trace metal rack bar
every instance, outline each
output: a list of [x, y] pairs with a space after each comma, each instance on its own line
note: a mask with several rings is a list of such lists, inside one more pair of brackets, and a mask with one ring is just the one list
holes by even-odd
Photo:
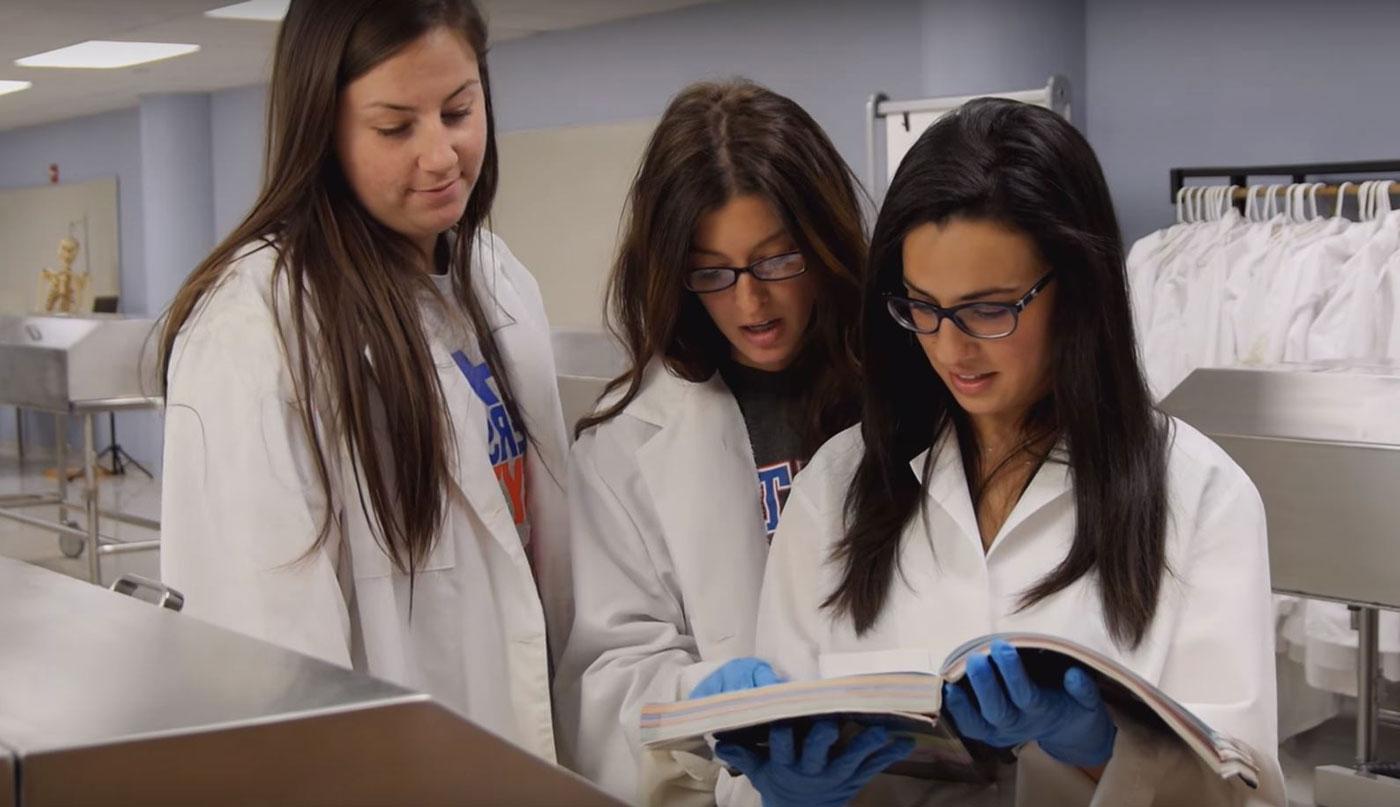
[[1386, 174], [1400, 174], [1400, 160], [1276, 164], [1245, 166], [1181, 167], [1170, 168], [1170, 200], [1175, 202], [1178, 191], [1184, 186], [1185, 179], [1207, 177], [1228, 178], [1230, 184], [1245, 186], [1250, 177], [1276, 176], [1289, 176], [1295, 184], [1305, 182], [1308, 177], [1327, 175]]
[[[1344, 192], [1340, 185], [1327, 185], [1318, 189], [1317, 194], [1319, 198], [1335, 199]], [[1234, 201], [1247, 201], [1250, 190], [1248, 187], [1244, 187], [1232, 182], [1236, 187], [1231, 196]], [[1345, 188], [1345, 196], [1350, 197], [1358, 196], [1361, 190], [1359, 186], [1354, 183]], [[1393, 195], [1400, 195], [1400, 182], [1398, 182], [1389, 188], [1389, 193]]]
[[[69, 412], [54, 412], [56, 429], [57, 491], [53, 494], [24, 494], [0, 496], [0, 518], [57, 534], [64, 553], [76, 558], [78, 547], [89, 553], [86, 563], [89, 580], [100, 585], [102, 556], [159, 549], [159, 539], [132, 541], [123, 541], [100, 533], [100, 521], [105, 519], [145, 529], [159, 535], [160, 521], [100, 506], [100, 499], [94, 417], [110, 408], [123, 409], [148, 407], [160, 400], [143, 395], [71, 403]], [[69, 500], [68, 455], [68, 422], [70, 417], [78, 417], [82, 435], [82, 487], [80, 502]], [[46, 505], [57, 508], [57, 520], [51, 520], [20, 511]], [[69, 518], [70, 513], [83, 512], [83, 524]]]
[[1379, 707], [1378, 701], [1379, 665], [1378, 636], [1379, 610], [1372, 608], [1362, 607], [1352, 612], [1358, 635], [1358, 689], [1356, 749], [1356, 764], [1359, 770], [1366, 770], [1375, 763], [1378, 743]]
[[892, 100], [883, 92], [872, 93], [867, 99], [865, 120], [866, 136], [866, 182], [872, 198], [878, 203], [883, 194], [885, 183], [878, 171], [879, 161], [877, 123], [893, 116], [903, 116], [906, 129], [909, 125], [908, 116], [912, 114], [951, 111], [977, 98], [994, 97], [1013, 100], [1049, 108], [1066, 118], [1071, 114], [1071, 90], [1068, 80], [1063, 76], [1051, 75], [1043, 87], [1027, 90], [982, 93], [974, 95], [948, 96], [900, 101]]

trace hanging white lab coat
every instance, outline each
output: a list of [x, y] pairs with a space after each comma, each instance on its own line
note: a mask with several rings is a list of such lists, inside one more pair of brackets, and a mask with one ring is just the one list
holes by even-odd
[[[1400, 252], [1390, 258], [1379, 274], [1375, 298], [1377, 302], [1376, 317], [1377, 324], [1375, 332], [1379, 354], [1394, 363], [1400, 364]], [[1363, 341], [1370, 337], [1363, 335], [1358, 338]]]
[[[1262, 763], [1263, 787], [1257, 792], [1223, 782], [1180, 747], [1122, 719], [1112, 759], [1096, 791], [1084, 775], [1053, 762], [1030, 745], [1022, 752], [1014, 803], [1021, 805], [1145, 805], [1282, 804], [1282, 779], [1276, 755], [1274, 643], [1264, 512], [1255, 486], [1221, 449], [1189, 426], [1177, 421], [1168, 461], [1169, 518], [1166, 541], [1169, 568], [1153, 622], [1136, 650], [1120, 647], [1111, 640], [1092, 575], [1022, 611], [1017, 598], [1064, 559], [1072, 541], [1076, 515], [1067, 465], [1047, 463], [1036, 475], [985, 553], [955, 439], [942, 442], [929, 479], [928, 522], [916, 517], [904, 534], [897, 572], [879, 620], [864, 636], [856, 636], [849, 618], [836, 618], [820, 604], [839, 584], [841, 565], [827, 561], [842, 535], [844, 497], [862, 452], [859, 431], [850, 429], [827, 443], [798, 478], [771, 549], [759, 613], [755, 653], [795, 680], [909, 667], [912, 658], [936, 669], [949, 652], [968, 639], [997, 631], [1032, 631], [1061, 635], [1114, 658], [1176, 698], [1211, 726], [1249, 744]], [[872, 783], [880, 804], [1011, 804], [1011, 785], [976, 790], [884, 776]], [[923, 470], [923, 455], [912, 463], [916, 475]]]
[[1134, 300], [1139, 305], [1150, 303], [1152, 308], [1138, 317], [1146, 323], [1140, 342], [1146, 376], [1155, 397], [1163, 398], [1194, 369], [1192, 362], [1214, 341], [1206, 335], [1213, 333], [1215, 325], [1207, 321], [1205, 289], [1216, 286], [1203, 277], [1214, 247], [1237, 236], [1238, 215], [1233, 215], [1223, 219], [1192, 225], [1160, 250], [1154, 262], [1156, 271], [1151, 274], [1153, 290], [1149, 298], [1143, 296]]
[[[1192, 367], [1228, 367], [1248, 359], [1252, 362], [1264, 361], [1276, 341], [1271, 337], [1260, 343], [1258, 335], [1266, 328], [1269, 316], [1279, 316], [1285, 324], [1277, 326], [1286, 332], [1288, 320], [1296, 318], [1278, 312], [1292, 311], [1292, 298], [1299, 296], [1300, 286], [1282, 266], [1300, 251], [1313, 248], [1316, 242], [1327, 240], [1350, 225], [1346, 219], [1336, 218], [1298, 222], [1281, 215], [1264, 222], [1243, 222], [1238, 229], [1240, 237], [1213, 251], [1210, 260], [1224, 277], [1223, 287], [1211, 293], [1220, 295], [1214, 311], [1220, 337], [1214, 349], [1199, 357]], [[1284, 298], [1271, 303], [1266, 301], [1270, 294], [1281, 294]], [[1297, 307], [1309, 312], [1308, 304], [1300, 301]]]
[[1131, 302], [1136, 340], [1140, 347], [1145, 344], [1146, 336], [1151, 328], [1151, 316], [1155, 308], [1154, 299], [1157, 277], [1157, 267], [1166, 251], [1176, 242], [1185, 236], [1194, 225], [1180, 222], [1166, 229], [1154, 231], [1136, 241], [1129, 250], [1125, 262]]
[[1375, 363], [1386, 360], [1385, 335], [1388, 331], [1389, 301], [1381, 292], [1387, 264], [1395, 257], [1400, 246], [1400, 211], [1395, 211], [1373, 223], [1353, 224], [1354, 231], [1365, 240], [1358, 248], [1353, 247], [1345, 257], [1342, 266], [1333, 269], [1334, 285], [1306, 333], [1305, 358], [1310, 361], [1340, 359]]
[[[585, 432], [572, 447], [570, 462], [570, 503], [576, 615], [556, 684], [562, 726], [576, 721], [577, 731], [561, 738], [565, 762], [624, 801], [640, 802], [639, 766], [643, 757], [638, 741], [640, 710], [645, 703], [683, 700], [702, 679], [727, 660], [752, 654], [754, 622], [768, 543], [751, 444], [740, 408], [718, 374], [701, 384], [682, 380], [656, 359], [647, 367], [639, 395], [616, 417]], [[715, 768], [687, 758], [693, 777], [672, 765], [670, 771], [648, 771], [649, 778], [680, 777], [680, 786], [706, 792], [714, 787]], [[645, 788], [655, 796], [656, 781]]]
[[[410, 601], [409, 577], [395, 570], [373, 535], [344, 448], [330, 452], [331, 500], [322, 495], [273, 308], [274, 247], [245, 248], [185, 324], [172, 352], [167, 403], [162, 501], [162, 573], [164, 581], [185, 594], [188, 615], [425, 692], [474, 722], [547, 760], [555, 757], [546, 635], [559, 642], [570, 621], [564, 487], [565, 441], [547, 322], [536, 282], [500, 240], [483, 230], [473, 263], [473, 282], [489, 319], [531, 437], [525, 461], [530, 559], [489, 458], [484, 408], [450, 354], [470, 346], [444, 339], [451, 329], [429, 326], [427, 334], [455, 439], [445, 518], [438, 540], [417, 576]], [[318, 528], [330, 516], [329, 541], [308, 555]], [[289, 332], [286, 273], [276, 299]]]

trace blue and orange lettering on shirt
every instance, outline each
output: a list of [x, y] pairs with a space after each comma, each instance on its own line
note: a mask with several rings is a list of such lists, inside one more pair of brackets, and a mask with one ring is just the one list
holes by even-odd
[[525, 472], [526, 441], [510, 417], [509, 413], [497, 391], [489, 365], [484, 361], [478, 365], [474, 363], [460, 349], [451, 354], [475, 394], [486, 405], [489, 458], [518, 528], [525, 523], [527, 518]]
[[787, 493], [791, 489], [795, 475], [799, 469], [799, 464], [794, 460], [757, 468], [757, 472], [765, 520], [765, 527], [768, 539], [771, 540], [777, 529], [782, 508], [786, 504]]

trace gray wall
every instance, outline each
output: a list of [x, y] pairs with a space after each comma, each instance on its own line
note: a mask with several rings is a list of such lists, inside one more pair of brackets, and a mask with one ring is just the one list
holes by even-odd
[[1157, 3], [1087, 0], [1088, 135], [1104, 164], [1126, 237], [1130, 241], [1173, 220], [1167, 171], [1174, 166], [1400, 159], [1400, 106], [1395, 77], [1400, 75], [1400, 50], [1395, 43], [1400, 26], [1400, 2], [1377, 0], [1336, 0], [1326, 3], [1285, 0], [1224, 3], [1211, 0], [1177, 0]]
[[1082, 128], [1088, 104], [1085, 95], [1085, 0], [982, 0], [974, 3], [967, 0], [924, 0], [922, 11], [922, 92], [928, 96], [965, 95], [989, 92], [1019, 91], [1043, 86], [1051, 74], [1067, 76], [1071, 84], [1073, 121]]
[[812, 2], [808, 0], [751, 0], [702, 5], [669, 13], [507, 42], [494, 49], [490, 66], [500, 128], [507, 131], [659, 116], [667, 100], [686, 84], [699, 79], [744, 75], [793, 98], [822, 124], [847, 161], [858, 168], [864, 156], [863, 110], [869, 94], [882, 90], [894, 97], [916, 97], [922, 92], [921, 5], [917, 0], [870, 0], [866, 2]]
[[251, 86], [213, 93], [210, 98], [210, 116], [212, 128], [214, 241], [220, 241], [239, 223], [254, 201], [261, 186], [267, 92], [265, 86]]
[[147, 312], [161, 311], [171, 301], [191, 269], [207, 255], [213, 242], [214, 220], [212, 132], [209, 94], [175, 94], [144, 97], [140, 105], [142, 165], [142, 190], [145, 224], [145, 263], [142, 269], [147, 279]]

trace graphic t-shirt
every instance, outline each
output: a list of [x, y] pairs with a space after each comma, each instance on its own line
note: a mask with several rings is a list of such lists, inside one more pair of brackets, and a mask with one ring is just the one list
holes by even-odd
[[802, 441], [795, 424], [795, 416], [802, 386], [799, 376], [792, 370], [773, 372], [759, 370], [730, 362], [720, 367], [720, 373], [736, 400], [743, 415], [756, 465], [759, 492], [763, 507], [767, 536], [770, 541], [778, 526], [780, 516], [797, 472], [801, 469]]
[[[530, 532], [527, 502], [526, 460], [527, 442], [505, 406], [496, 380], [472, 338], [469, 344], [452, 352], [452, 357], [472, 393], [472, 424], [453, 424], [458, 428], [483, 428], [489, 459], [522, 542], [528, 547]], [[447, 275], [433, 275], [433, 280], [446, 299], [452, 300], [450, 280]], [[464, 333], [470, 334], [469, 326]]]

